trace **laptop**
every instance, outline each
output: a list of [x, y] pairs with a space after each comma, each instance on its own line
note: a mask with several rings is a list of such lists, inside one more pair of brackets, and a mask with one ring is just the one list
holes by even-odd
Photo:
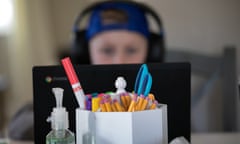
[[[190, 72], [190, 63], [152, 63], [147, 65], [150, 73], [151, 73], [153, 81], [151, 91], [155, 96], [159, 103], [167, 104], [168, 108], [168, 142], [179, 136], [183, 136], [190, 141]], [[70, 125], [70, 130], [75, 132], [75, 110], [78, 106], [78, 104], [66, 75], [64, 69], [61, 65], [56, 66], [35, 66], [33, 69], [33, 73], [34, 119], [34, 128], [35, 144], [41, 144], [45, 143], [45, 137], [51, 130], [51, 124], [46, 121], [46, 120], [51, 113], [54, 106], [56, 106], [54, 97], [52, 91], [52, 87], [60, 87], [64, 89], [63, 106], [66, 107], [69, 113]], [[73, 65], [80, 81], [85, 94], [105, 92], [112, 91], [116, 91], [114, 84], [117, 77], [119, 76], [123, 76], [127, 82], [127, 91], [132, 92], [138, 71], [142, 64], [126, 64], [122, 65]]]

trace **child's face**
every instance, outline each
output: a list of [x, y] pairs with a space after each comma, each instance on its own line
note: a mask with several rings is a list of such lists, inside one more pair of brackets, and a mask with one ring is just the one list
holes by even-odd
[[147, 39], [141, 35], [137, 33], [123, 30], [116, 30], [112, 31], [108, 31], [101, 33], [97, 35], [91, 39], [89, 44], [90, 50], [89, 48], [91, 60], [92, 65], [93, 64], [121, 64], [140, 63], [144, 63], [146, 59], [147, 55], [147, 48], [148, 46]]

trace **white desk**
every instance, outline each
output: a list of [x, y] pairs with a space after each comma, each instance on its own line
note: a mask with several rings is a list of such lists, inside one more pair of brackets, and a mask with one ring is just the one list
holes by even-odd
[[[195, 135], [195, 133], [191, 135], [191, 144], [240, 144], [240, 132], [238, 133], [201, 133], [203, 134], [196, 133]], [[16, 142], [12, 141], [8, 143], [11, 144], [35, 144], [32, 142]]]
[[5, 139], [0, 139], [0, 144], [34, 144], [34, 142], [30, 141], [13, 141]]
[[198, 133], [194, 134], [194, 132], [191, 136], [191, 143], [194, 144], [240, 144], [240, 132], [238, 133], [204, 133], [200, 134]]

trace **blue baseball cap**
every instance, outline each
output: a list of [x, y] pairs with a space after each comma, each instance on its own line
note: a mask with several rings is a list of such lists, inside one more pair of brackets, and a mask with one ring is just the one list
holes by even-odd
[[[87, 40], [89, 40], [97, 34], [105, 31], [114, 30], [127, 30], [135, 32], [141, 34], [148, 39], [148, 38], [150, 34], [148, 26], [148, 24], [144, 11], [134, 5], [125, 3], [117, 3], [111, 2], [109, 3], [101, 4], [93, 10], [92, 14], [90, 17], [88, 27], [86, 31], [86, 36]], [[122, 12], [126, 16], [123, 21], [117, 22], [107, 22], [104, 20], [103, 13], [107, 11], [108, 10], [114, 10]]]

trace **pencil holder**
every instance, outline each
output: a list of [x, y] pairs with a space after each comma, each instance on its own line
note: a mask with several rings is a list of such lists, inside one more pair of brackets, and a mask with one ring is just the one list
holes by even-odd
[[84, 144], [84, 139], [87, 135], [87, 137], [92, 136], [96, 144], [168, 144], [167, 112], [167, 105], [163, 104], [159, 104], [157, 109], [133, 112], [94, 112], [78, 109], [76, 109], [76, 130], [77, 144]]

